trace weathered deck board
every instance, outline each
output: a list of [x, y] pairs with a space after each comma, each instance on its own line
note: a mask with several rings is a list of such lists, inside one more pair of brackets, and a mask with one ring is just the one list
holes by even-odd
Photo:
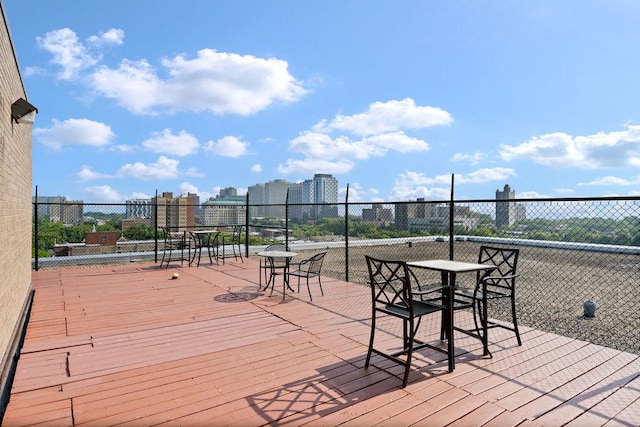
[[[370, 368], [363, 368], [369, 336], [370, 298], [367, 287], [323, 277], [324, 298], [313, 283], [311, 303], [305, 285], [282, 301], [281, 286], [277, 284], [273, 296], [257, 289], [258, 262], [250, 258], [243, 263], [230, 261], [224, 265], [176, 266], [161, 269], [154, 264], [33, 272], [35, 296], [32, 314], [3, 424], [7, 426], [36, 424], [97, 426], [112, 425], [311, 425], [383, 426], [410, 425], [494, 426], [517, 425], [640, 425], [640, 357], [634, 355], [523, 327], [523, 346], [518, 347], [511, 332], [492, 329], [492, 358], [483, 357], [480, 342], [468, 336], [456, 335], [456, 370], [449, 374], [444, 354], [425, 349], [416, 355], [407, 388], [400, 388], [403, 368], [374, 354]], [[402, 332], [398, 321], [381, 321], [376, 345], [395, 347]], [[439, 318], [424, 323], [420, 338], [439, 344]], [[456, 313], [458, 324], [471, 324], [468, 313]], [[180, 279], [171, 280], [172, 273], [180, 272]]]

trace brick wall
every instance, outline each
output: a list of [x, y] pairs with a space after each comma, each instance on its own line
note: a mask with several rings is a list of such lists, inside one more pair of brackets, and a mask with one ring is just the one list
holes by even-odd
[[0, 2], [0, 239], [0, 269], [1, 273], [0, 286], [0, 351], [2, 351], [2, 388], [6, 382], [8, 369], [15, 351], [16, 338], [20, 332], [31, 287], [31, 235], [32, 207], [31, 203], [32, 183], [32, 126], [27, 124], [17, 124], [11, 120], [11, 104], [20, 98], [28, 99], [25, 93], [7, 26], [7, 18]]

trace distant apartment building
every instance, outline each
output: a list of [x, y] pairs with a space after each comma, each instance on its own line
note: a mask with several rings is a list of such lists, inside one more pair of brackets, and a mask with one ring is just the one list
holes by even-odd
[[177, 197], [173, 197], [173, 192], [163, 192], [161, 196], [152, 198], [151, 208], [152, 210], [152, 218], [156, 217], [155, 209], [157, 205], [157, 228], [168, 227], [174, 230], [191, 230], [195, 228], [196, 222], [196, 213], [199, 207], [199, 195], [191, 193]]
[[223, 226], [244, 224], [246, 217], [246, 196], [238, 196], [236, 191], [234, 196], [228, 192], [221, 190], [220, 195], [210, 199], [206, 202], [202, 203], [201, 207], [203, 220], [203, 224], [207, 226]]
[[373, 204], [371, 208], [364, 208], [362, 211], [362, 222], [374, 223], [384, 225], [390, 225], [393, 221], [393, 211], [389, 208], [385, 208], [383, 204]]
[[65, 225], [79, 225], [83, 223], [84, 201], [71, 201], [63, 200], [58, 203], [51, 204], [49, 216], [51, 222], [61, 222]]
[[395, 204], [395, 220], [394, 224], [396, 229], [401, 230], [410, 230], [410, 222], [414, 222], [413, 220], [418, 218], [427, 218], [431, 216], [431, 210], [436, 205], [425, 203], [425, 198], [419, 198], [414, 202], [403, 202]]
[[219, 197], [236, 197], [237, 195], [237, 189], [234, 187], [226, 187], [228, 188], [221, 189], [219, 193]]
[[38, 216], [50, 216], [51, 212], [51, 206], [55, 204], [59, 204], [66, 201], [66, 197], [62, 196], [32, 196], [32, 202], [37, 204], [37, 212], [36, 210]]
[[287, 193], [290, 188], [295, 188], [301, 184], [291, 183], [284, 180], [274, 180], [263, 184], [257, 184], [248, 188], [249, 200], [251, 207], [250, 213], [252, 216], [267, 217], [284, 218], [286, 209], [285, 204], [287, 200]]
[[[448, 229], [450, 224], [450, 205], [441, 203], [435, 204], [429, 204], [425, 203], [424, 199], [420, 198], [415, 202], [396, 204], [396, 211], [395, 228], [402, 230], [412, 230], [430, 232], [437, 232]], [[454, 206], [454, 212], [453, 223], [454, 227], [462, 227], [466, 230], [477, 227], [480, 220], [480, 214], [465, 206]]]
[[515, 199], [515, 192], [508, 184], [504, 186], [504, 191], [496, 190], [496, 218], [495, 223], [497, 228], [501, 228], [507, 226], [511, 226], [518, 221], [526, 218], [526, 207], [520, 204], [510, 201]]
[[151, 218], [152, 214], [151, 203], [152, 205], [152, 199], [133, 199], [126, 201], [125, 216], [127, 218]]
[[326, 174], [316, 174], [313, 178], [300, 183], [292, 183], [285, 180], [276, 180], [261, 184], [252, 185], [248, 188], [250, 211], [251, 216], [284, 218], [286, 213], [286, 201], [290, 202], [288, 217], [302, 220], [315, 219], [323, 217], [338, 217], [337, 203], [338, 199], [338, 181], [333, 176]]
[[310, 219], [316, 219], [326, 217], [338, 217], [338, 180], [329, 174], [315, 174], [313, 179], [302, 182], [302, 195], [303, 203], [307, 203], [311, 205], [306, 209]]

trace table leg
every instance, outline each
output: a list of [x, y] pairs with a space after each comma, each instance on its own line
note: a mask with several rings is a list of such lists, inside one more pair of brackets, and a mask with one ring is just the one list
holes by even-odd
[[481, 318], [483, 333], [482, 331], [483, 353], [484, 356], [490, 355], [488, 347], [488, 320], [487, 315], [488, 317], [487, 298], [487, 290], [486, 283], [483, 279], [483, 290], [482, 307]]
[[456, 272], [451, 272], [448, 278], [448, 282], [446, 283], [448, 292], [447, 317], [448, 322], [447, 326], [448, 338], [448, 358], [449, 372], [453, 372], [455, 368], [455, 356], [454, 333], [454, 285], [456, 282]]

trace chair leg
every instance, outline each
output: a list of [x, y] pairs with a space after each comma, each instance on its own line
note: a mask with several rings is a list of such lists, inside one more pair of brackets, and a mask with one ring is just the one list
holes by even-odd
[[312, 298], [310, 290], [309, 282], [309, 278], [307, 275], [306, 279], [306, 283], [308, 290], [309, 295], [310, 297], [310, 301], [312, 301]]
[[321, 292], [322, 296], [324, 296], [323, 290], [322, 288], [320, 275], [318, 275], [318, 279], [319, 285]]
[[522, 344], [520, 336], [517, 322], [516, 313], [515, 298], [513, 294], [512, 293], [511, 297], [512, 319], [513, 325], [517, 340], [519, 346], [523, 345]]
[[365, 364], [365, 368], [369, 367], [371, 357], [373, 349], [375, 331], [376, 327], [376, 313], [374, 309], [372, 313], [371, 328], [369, 345]]
[[[405, 370], [403, 378], [402, 388], [405, 388], [408, 382], [409, 373], [410, 371], [412, 358], [414, 339], [415, 332], [414, 331], [413, 320], [406, 320], [402, 322], [404, 323], [405, 347], [407, 353], [406, 360]], [[410, 329], [409, 334], [407, 334], [407, 327]]]
[[[493, 357], [489, 349], [488, 344], [488, 330], [487, 326], [488, 320], [487, 303], [486, 301], [476, 300], [473, 304], [473, 315], [474, 319], [475, 329], [477, 333], [480, 337], [483, 344], [483, 355], [491, 358]], [[480, 325], [478, 325], [478, 317], [480, 320]]]

